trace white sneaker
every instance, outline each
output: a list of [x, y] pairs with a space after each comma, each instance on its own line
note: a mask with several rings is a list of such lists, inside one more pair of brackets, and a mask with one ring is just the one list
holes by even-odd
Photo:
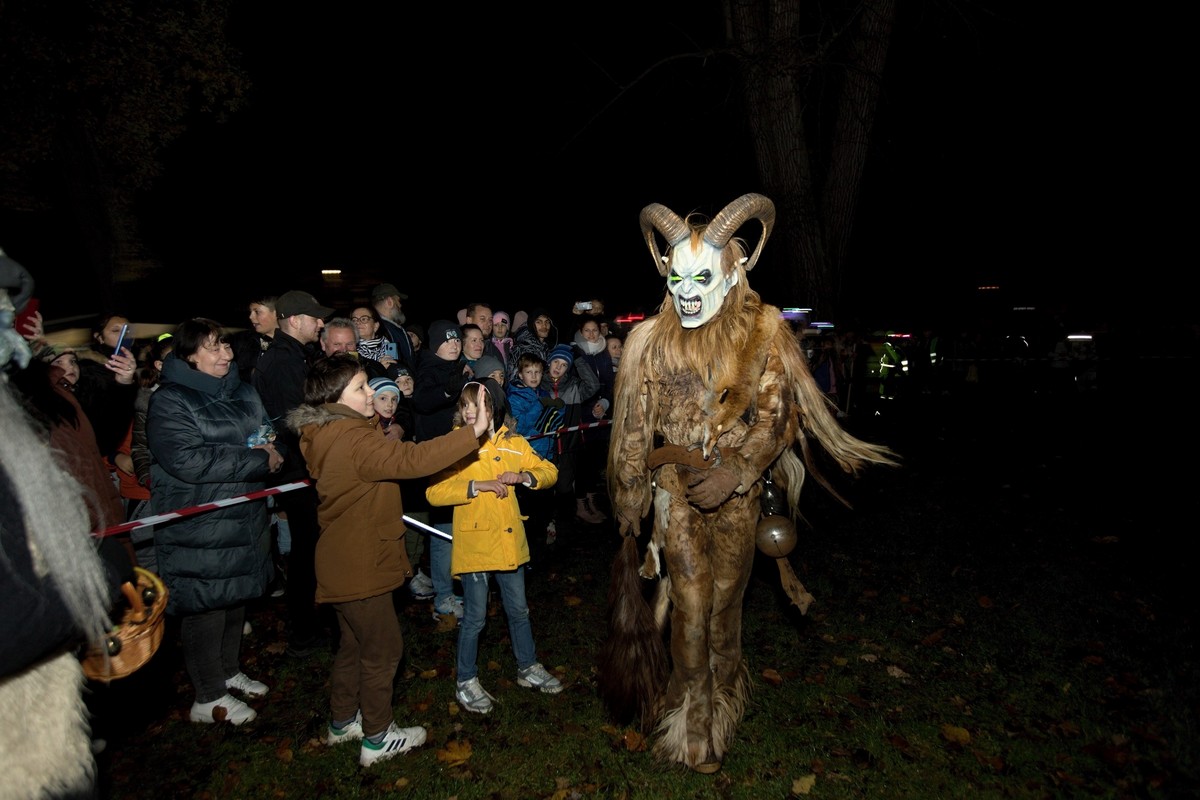
[[243, 673], [239, 672], [226, 680], [225, 684], [228, 689], [232, 689], [237, 691], [243, 695], [252, 699], [264, 697], [269, 692], [269, 687], [262, 682], [252, 679]]
[[557, 537], [556, 523], [552, 519], [547, 525], [545, 532], [545, 542], [547, 545], [551, 545], [555, 544]]
[[449, 600], [441, 604], [435, 604], [432, 615], [434, 620], [438, 620], [440, 617], [452, 614], [459, 620], [463, 618], [464, 610], [462, 599], [453, 594]]
[[191, 708], [189, 718], [191, 722], [209, 723], [229, 722], [236, 726], [254, 720], [257, 715], [255, 711], [243, 702], [227, 694], [214, 701], [202, 704], [196, 701]]
[[552, 675], [538, 662], [526, 668], [518, 671], [517, 685], [526, 688], [537, 688], [543, 693], [556, 694], [562, 691], [563, 687], [560, 681]]
[[466, 681], [457, 683], [456, 690], [456, 700], [466, 710], [481, 714], [487, 714], [491, 712], [494, 698], [482, 687], [477, 676]]
[[351, 722], [343, 728], [336, 728], [330, 723], [325, 741], [326, 745], [336, 745], [345, 742], [359, 740], [363, 739], [362, 720], [361, 711], [359, 711], [352, 722]]
[[252, 632], [252, 627], [250, 621], [245, 621], [243, 627], [243, 635], [246, 636], [250, 635]]
[[359, 761], [360, 765], [366, 767], [378, 762], [407, 752], [421, 745], [426, 741], [427, 733], [423, 727], [400, 728], [392, 721], [382, 741], [378, 745], [363, 737]]
[[434, 598], [436, 593], [431, 578], [425, 574], [419, 569], [416, 574], [409, 582], [409, 590], [414, 599], [421, 600], [428, 600]]

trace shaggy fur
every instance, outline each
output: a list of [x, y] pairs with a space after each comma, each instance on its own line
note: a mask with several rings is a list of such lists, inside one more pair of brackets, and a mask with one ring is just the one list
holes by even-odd
[[90, 728], [82, 693], [86, 683], [79, 660], [74, 653], [65, 651], [0, 680], [0, 712], [9, 723], [0, 727], [0, 748], [5, 764], [3, 787], [0, 796], [19, 798], [84, 796], [94, 781], [96, 767], [91, 751]]
[[637, 572], [638, 550], [635, 538], [627, 537], [618, 553], [608, 595], [610, 614], [609, 631], [600, 653], [598, 661], [606, 667], [598, 673], [598, 684], [612, 714], [618, 719], [639, 721], [644, 731], [648, 731], [653, 723], [652, 699], [659, 695], [668, 673], [668, 660], [663, 640], [650, 609], [641, 594], [642, 588]]
[[[729, 749], [750, 694], [750, 680], [741, 652], [742, 607], [754, 557], [762, 474], [767, 470], [785, 492], [794, 514], [807, 473], [837, 497], [814, 463], [815, 447], [825, 451], [842, 470], [854, 476], [868, 464], [894, 464], [890, 450], [855, 439], [843, 430], [809, 372], [798, 342], [777, 308], [764, 304], [747, 283], [742, 243], [733, 239], [722, 256], [726, 276], [737, 276], [720, 310], [706, 325], [684, 329], [667, 293], [657, 315], [636, 326], [628, 337], [616, 385], [608, 469], [610, 493], [621, 533], [628, 537], [614, 566], [610, 596], [609, 638], [603, 648], [600, 666], [602, 696], [617, 720], [652, 717], [655, 754], [664, 761], [681, 763], [698, 772], [716, 772]], [[662, 444], [697, 448], [718, 462], [707, 475], [723, 471], [737, 481], [733, 493], [715, 508], [700, 509], [686, 499], [698, 475], [672, 462], [651, 470], [646, 457]], [[782, 583], [794, 603], [804, 611], [812, 600], [785, 559], [778, 559]], [[639, 560], [634, 542], [653, 501], [654, 512], [648, 557]], [[636, 576], [655, 577], [662, 574], [654, 614], [650, 614]], [[670, 676], [661, 681], [658, 654], [664, 635], [670, 638]], [[703, 228], [691, 222], [693, 246]]]

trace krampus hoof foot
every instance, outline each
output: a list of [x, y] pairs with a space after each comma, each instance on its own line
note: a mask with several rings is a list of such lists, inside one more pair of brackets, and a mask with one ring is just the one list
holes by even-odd
[[690, 765], [690, 769], [698, 773], [705, 774], [713, 774], [719, 771], [722, 765], [720, 761], [708, 761], [694, 765]]

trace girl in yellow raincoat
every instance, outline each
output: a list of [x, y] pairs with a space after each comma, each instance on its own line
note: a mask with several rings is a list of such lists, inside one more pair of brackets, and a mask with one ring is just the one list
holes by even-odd
[[509, 425], [504, 390], [491, 378], [481, 381], [487, 390], [483, 409], [477, 406], [479, 382], [467, 383], [460, 396], [455, 426], [474, 425], [479, 415], [487, 415], [490, 430], [479, 437], [480, 449], [437, 476], [426, 491], [427, 498], [433, 506], [454, 506], [452, 573], [462, 581], [464, 614], [459, 628], [456, 699], [468, 711], [484, 714], [491, 712], [493, 698], [480, 684], [477, 675], [478, 641], [486, 622], [489, 580], [494, 579], [501, 595], [518, 670], [517, 685], [555, 695], [563, 685], [537, 661], [525, 593], [524, 566], [529, 560], [529, 548], [514, 486], [521, 485], [537, 490], [552, 488], [558, 477], [557, 467], [537, 454], [529, 442]]

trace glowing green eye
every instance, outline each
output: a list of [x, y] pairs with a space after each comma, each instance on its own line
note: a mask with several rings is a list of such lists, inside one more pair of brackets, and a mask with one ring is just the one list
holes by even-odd
[[668, 278], [669, 283], [678, 283], [682, 281], [682, 277], [675, 273], [672, 273]]

